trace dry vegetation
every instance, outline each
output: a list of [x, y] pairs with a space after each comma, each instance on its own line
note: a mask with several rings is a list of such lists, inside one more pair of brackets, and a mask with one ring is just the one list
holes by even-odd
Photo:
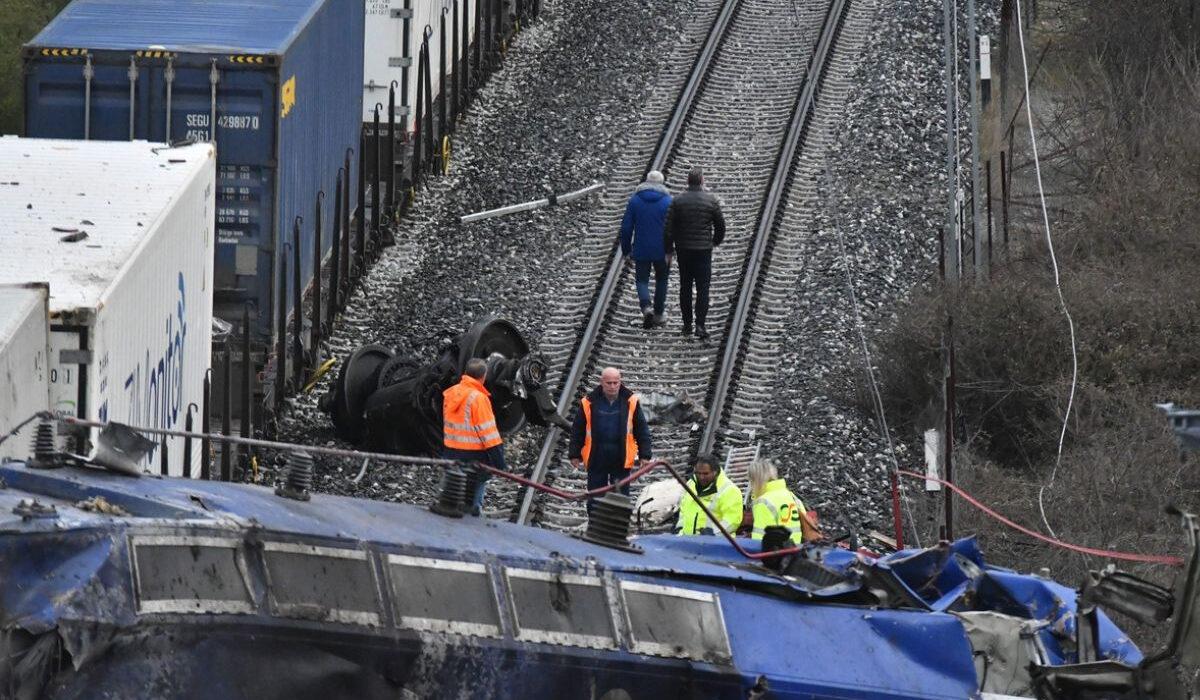
[[[1042, 17], [1027, 37], [1049, 50], [1037, 82], [1038, 140], [1049, 187], [1067, 195], [1069, 213], [1052, 222], [1063, 293], [1075, 323], [1078, 354], [1078, 384], [1057, 469], [1058, 443], [1071, 386], [1072, 362], [1067, 322], [1056, 291], [1044, 231], [1031, 229], [994, 265], [989, 281], [966, 284], [956, 292], [938, 288], [915, 300], [888, 335], [881, 352], [886, 406], [893, 423], [910, 435], [939, 422], [946, 311], [953, 311], [957, 380], [956, 478], [966, 489], [1011, 518], [1048, 534], [1037, 501], [1042, 487], [1046, 520], [1060, 538], [1087, 546], [1141, 553], [1180, 554], [1187, 548], [1176, 522], [1162, 513], [1167, 504], [1200, 511], [1198, 455], [1182, 456], [1155, 401], [1200, 408], [1200, 284], [1197, 225], [1200, 203], [1200, 4], [1196, 0], [1042, 2]], [[1049, 547], [1007, 529], [964, 505], [956, 509], [958, 532], [978, 532], [992, 562], [1034, 572], [1044, 566], [1064, 582], [1078, 583], [1086, 567], [1098, 568], [1107, 562]], [[1122, 568], [1170, 584], [1176, 572], [1166, 567], [1122, 564]], [[940, 500], [921, 498], [919, 505], [935, 522]], [[1019, 87], [1019, 57], [1014, 49], [1010, 73], [1010, 85]], [[1015, 178], [1034, 176], [1018, 153]], [[1162, 635], [1139, 636], [1144, 646], [1158, 646]]]

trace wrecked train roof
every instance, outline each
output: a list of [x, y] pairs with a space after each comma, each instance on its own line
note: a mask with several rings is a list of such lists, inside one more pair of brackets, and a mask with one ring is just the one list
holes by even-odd
[[[641, 553], [602, 547], [548, 531], [478, 518], [450, 519], [418, 507], [315, 494], [307, 503], [285, 499], [262, 487], [147, 476], [135, 478], [89, 469], [34, 470], [12, 462], [0, 471], [0, 623], [3, 627], [0, 684], [55, 698], [151, 694], [163, 697], [524, 696], [661, 697], [746, 697], [755, 687], [777, 697], [958, 698], [980, 696], [979, 639], [1008, 635], [1043, 663], [1072, 660], [1074, 593], [1055, 583], [986, 566], [973, 540], [874, 559], [820, 547], [787, 577], [747, 561], [718, 538], [640, 537]], [[1137, 650], [1105, 617], [1100, 632], [1102, 654], [1132, 664], [1141, 659]]]

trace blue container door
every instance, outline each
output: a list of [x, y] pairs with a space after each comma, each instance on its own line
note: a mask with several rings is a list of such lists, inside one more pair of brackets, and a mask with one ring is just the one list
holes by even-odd
[[[198, 141], [210, 141], [215, 113], [218, 164], [215, 232], [218, 241], [215, 264], [214, 311], [220, 318], [240, 322], [244, 306], [249, 304], [257, 335], [269, 338], [271, 327], [277, 134], [274, 116], [278, 90], [277, 70], [271, 57], [250, 57], [260, 63], [245, 63], [247, 56], [170, 55], [166, 52], [94, 52], [90, 59], [91, 81], [84, 79], [89, 65], [84, 55], [67, 58], [37, 56], [27, 63], [26, 92], [26, 134], [31, 137], [76, 139], [169, 141], [188, 138]], [[216, 83], [215, 111], [213, 96], [214, 68]]]

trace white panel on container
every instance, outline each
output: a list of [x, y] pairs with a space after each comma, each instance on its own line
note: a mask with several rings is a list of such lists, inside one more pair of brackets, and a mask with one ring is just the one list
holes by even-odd
[[[453, 57], [454, 38], [457, 34], [460, 54], [469, 55], [462, 39], [462, 23], [466, 21], [469, 46], [474, 40], [476, 0], [463, 0], [457, 3], [459, 16], [457, 30], [454, 23], [454, 0], [365, 0], [365, 27], [363, 123], [372, 123], [375, 104], [382, 104], [381, 121], [385, 121], [390, 84], [396, 80], [396, 119], [405, 131], [412, 131], [415, 114], [419, 53], [426, 28], [430, 29], [429, 52], [432, 92], [435, 97], [440, 93], [440, 74], [441, 19], [445, 9], [447, 81], [454, 72]], [[404, 23], [409, 12], [409, 30], [406, 50]], [[401, 108], [410, 105], [407, 111]]]
[[[0, 247], [10, 254], [0, 257], [0, 284], [49, 280], [51, 331], [49, 375], [51, 408], [95, 420], [114, 420], [145, 428], [182, 428], [189, 405], [201, 403], [202, 383], [210, 361], [214, 241], [211, 229], [214, 207], [215, 151], [209, 143], [175, 148], [144, 142], [62, 141], [0, 137], [0, 172], [21, 173], [18, 179], [0, 188]], [[170, 439], [170, 473], [182, 474], [182, 439]], [[192, 473], [198, 473], [199, 451], [194, 451]]]
[[[47, 365], [48, 343], [48, 295], [46, 286], [0, 286], [0, 436], [5, 435], [38, 412], [46, 410], [48, 405], [48, 376]], [[0, 444], [0, 460], [7, 458], [28, 458], [36, 423], [30, 423], [16, 435]]]
[[979, 67], [981, 80], [991, 80], [991, 64], [990, 37], [982, 34], [979, 38]]

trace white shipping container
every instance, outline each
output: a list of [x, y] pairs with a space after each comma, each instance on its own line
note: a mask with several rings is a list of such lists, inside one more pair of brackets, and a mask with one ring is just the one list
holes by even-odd
[[[38, 412], [48, 410], [48, 291], [45, 283], [15, 286], [0, 285], [0, 438]], [[31, 456], [31, 447], [36, 425], [35, 420], [0, 445], [0, 462], [6, 458], [23, 459]]]
[[[412, 131], [415, 118], [419, 53], [426, 27], [430, 28], [429, 51], [432, 96], [439, 95], [440, 49], [441, 43], [440, 22], [445, 8], [447, 82], [452, 86], [453, 62], [453, 0], [365, 0], [363, 123], [373, 123], [375, 105], [381, 103], [380, 122], [386, 125], [389, 87], [396, 80], [397, 123], [406, 131]], [[464, 7], [468, 30], [468, 42], [474, 42], [476, 0], [458, 2], [459, 14], [458, 38], [460, 53], [466, 54], [461, 37]], [[410, 107], [405, 117], [402, 113], [406, 64], [407, 69], [407, 103]], [[407, 53], [405, 49], [404, 17], [411, 14]], [[435, 119], [437, 107], [434, 101]]]
[[[102, 421], [113, 420], [139, 427], [183, 429], [190, 404], [199, 420], [204, 378], [210, 364], [214, 242], [211, 227], [214, 219], [216, 152], [210, 143], [173, 148], [146, 142], [61, 141], [0, 136], [0, 279], [0, 284], [48, 280], [50, 321], [49, 401], [52, 411]], [[168, 439], [169, 473], [183, 474], [183, 440]], [[157, 449], [143, 463], [157, 473], [160, 456]], [[192, 475], [199, 474], [199, 447], [193, 449]]]

